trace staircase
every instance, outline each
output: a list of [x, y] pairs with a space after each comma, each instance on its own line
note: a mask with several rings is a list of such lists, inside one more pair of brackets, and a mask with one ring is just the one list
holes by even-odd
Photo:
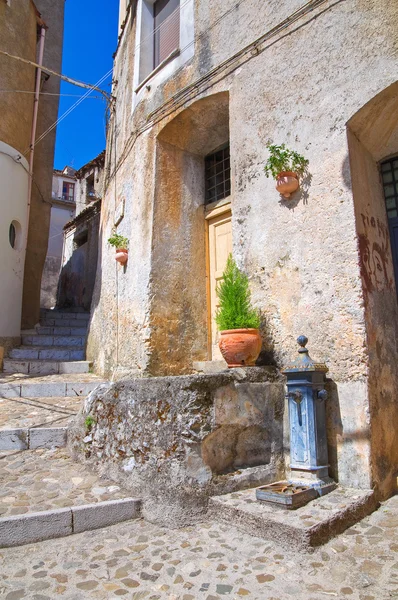
[[67, 535], [109, 525], [138, 517], [140, 513], [140, 501], [129, 497], [128, 493], [111, 481], [97, 476], [82, 465], [73, 462], [66, 451], [68, 425], [80, 409], [84, 398], [98, 386], [107, 382], [90, 372], [90, 362], [85, 360], [85, 347], [89, 315], [80, 309], [52, 310], [43, 309], [40, 324], [34, 330], [21, 332], [22, 346], [11, 351], [9, 357], [4, 359], [4, 372], [0, 374], [0, 547], [14, 546]]
[[11, 351], [9, 358], [4, 359], [3, 373], [11, 374], [16, 373], [34, 375], [89, 373], [90, 363], [85, 360], [85, 345], [90, 314], [78, 308], [73, 309], [55, 310], [42, 309], [40, 324], [34, 330], [22, 331], [22, 346]]

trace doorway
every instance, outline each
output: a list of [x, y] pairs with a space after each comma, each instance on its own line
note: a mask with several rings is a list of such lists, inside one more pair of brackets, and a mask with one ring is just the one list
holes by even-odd
[[219, 334], [215, 320], [216, 312], [219, 306], [219, 301], [217, 293], [217, 287], [222, 277], [228, 257], [232, 252], [232, 222], [231, 203], [229, 203], [206, 212], [208, 261], [207, 269], [208, 287], [208, 301], [209, 313], [208, 317], [209, 325], [209, 356], [210, 360], [222, 360], [222, 356], [218, 346]]

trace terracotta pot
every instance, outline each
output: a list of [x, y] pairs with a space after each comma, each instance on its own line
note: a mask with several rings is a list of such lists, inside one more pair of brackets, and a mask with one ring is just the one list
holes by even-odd
[[116, 251], [116, 256], [115, 254], [116, 261], [123, 265], [127, 263], [128, 257], [128, 250], [123, 248], [117, 248]]
[[239, 329], [220, 331], [219, 347], [223, 357], [227, 363], [229, 368], [245, 366], [253, 366], [260, 353], [262, 345], [262, 340], [258, 329], [249, 328], [247, 329]]
[[291, 194], [297, 190], [299, 186], [299, 182], [297, 174], [293, 172], [288, 171], [282, 172], [278, 174], [276, 184], [276, 190], [286, 198], [290, 198]]

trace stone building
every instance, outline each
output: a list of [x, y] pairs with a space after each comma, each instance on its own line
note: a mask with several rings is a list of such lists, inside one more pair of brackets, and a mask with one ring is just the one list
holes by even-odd
[[62, 268], [58, 285], [57, 307], [81, 307], [86, 310], [90, 310], [96, 274], [98, 255], [98, 244], [101, 204], [103, 193], [105, 150], [96, 157], [83, 166], [75, 173], [76, 187], [75, 199], [76, 203], [76, 216], [64, 224], [64, 240], [62, 254]]
[[54, 170], [53, 177], [52, 193], [51, 204], [52, 202], [48, 247], [46, 259], [43, 271], [41, 287], [41, 297], [40, 304], [42, 308], [51, 308], [55, 306], [56, 302], [58, 283], [62, 261], [63, 246], [64, 238], [64, 226], [74, 218], [76, 209], [75, 193], [76, 179], [75, 175], [76, 171], [72, 167], [65, 166], [64, 170]]
[[[281, 367], [295, 352], [297, 335], [304, 334], [310, 339], [311, 353], [329, 366], [328, 441], [333, 477], [346, 486], [377, 489], [383, 497], [392, 493], [396, 485], [398, 454], [394, 424], [398, 422], [397, 373], [398, 308], [395, 272], [397, 264], [396, 233], [398, 190], [398, 4], [389, 0], [309, 0], [214, 2], [207, 0], [140, 0], [121, 3], [120, 32], [114, 67], [114, 104], [108, 131], [104, 195], [101, 216], [99, 257], [87, 352], [100, 374], [184, 375], [195, 372], [195, 365], [217, 359], [212, 309], [218, 268], [230, 250], [241, 268], [248, 274], [254, 303], [261, 311], [265, 361]], [[308, 159], [310, 175], [290, 200], [280, 196], [264, 173], [268, 140], [296, 149]], [[130, 240], [128, 267], [118, 266], [107, 240], [114, 228]]]
[[[59, 71], [61, 67], [63, 32], [64, 0], [23, 0], [16, 2], [0, 0], [0, 28], [1, 50], [11, 56], [0, 55], [0, 152], [0, 252], [1, 256], [0, 277], [1, 281], [0, 292], [0, 352], [20, 342], [21, 314], [24, 328], [32, 326], [39, 321], [41, 275], [46, 255], [51, 207], [51, 194], [55, 131], [50, 132], [37, 146], [31, 144], [56, 121], [58, 108], [59, 79], [46, 73], [45, 67]], [[42, 70], [18, 60], [19, 58], [43, 65]], [[34, 175], [30, 180], [29, 171]]]

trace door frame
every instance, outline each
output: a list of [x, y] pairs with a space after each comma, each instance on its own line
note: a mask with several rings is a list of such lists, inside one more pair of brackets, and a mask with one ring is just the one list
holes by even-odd
[[232, 209], [231, 198], [230, 196], [222, 200], [204, 206], [205, 212], [205, 241], [206, 263], [206, 288], [207, 310], [207, 352], [208, 360], [212, 361], [212, 326], [211, 303], [210, 269], [209, 233], [209, 221], [225, 213], [230, 212], [231, 214], [231, 230], [232, 228]]

